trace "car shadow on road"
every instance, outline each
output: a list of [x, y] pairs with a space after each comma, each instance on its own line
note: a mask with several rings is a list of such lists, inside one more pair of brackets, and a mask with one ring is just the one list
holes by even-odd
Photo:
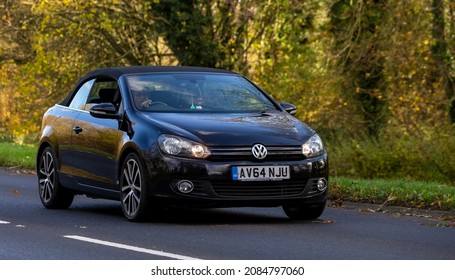
[[[241, 224], [298, 224], [313, 223], [316, 221], [295, 221], [288, 218], [279, 206], [274, 208], [205, 208], [201, 209], [195, 208], [171, 208], [156, 210], [158, 209], [151, 210], [149, 216], [140, 223], [161, 224], [199, 225]], [[70, 209], [73, 211], [78, 211], [85, 212], [89, 214], [94, 214], [101, 217], [106, 216], [127, 220], [123, 215], [120, 205], [116, 203], [100, 203], [92, 204], [73, 205]]]
[[238, 208], [208, 209], [183, 208], [184, 209], [174, 208], [160, 211], [150, 218], [149, 222], [156, 223], [188, 224], [193, 225], [208, 225], [231, 224], [287, 224], [293, 222], [284, 216], [280, 216], [276, 214], [277, 210], [272, 213], [269, 211], [260, 211], [264, 209]]

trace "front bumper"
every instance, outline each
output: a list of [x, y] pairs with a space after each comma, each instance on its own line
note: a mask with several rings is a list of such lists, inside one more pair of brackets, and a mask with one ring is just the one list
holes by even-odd
[[[318, 157], [301, 160], [256, 162], [246, 161], [224, 162], [216, 162], [206, 160], [184, 159], [175, 157], [163, 156], [147, 163], [150, 178], [147, 193], [156, 199], [165, 200], [167, 204], [178, 206], [188, 205], [206, 207], [230, 207], [253, 206], [275, 206], [318, 203], [326, 201], [328, 188], [321, 191], [317, 186], [317, 181], [323, 178], [328, 185], [328, 162], [327, 153]], [[237, 181], [232, 179], [232, 166], [250, 166], [252, 165], [289, 165], [290, 179], [266, 181]], [[194, 189], [188, 193], [182, 193], [177, 186], [182, 180], [189, 181], [194, 185]]]

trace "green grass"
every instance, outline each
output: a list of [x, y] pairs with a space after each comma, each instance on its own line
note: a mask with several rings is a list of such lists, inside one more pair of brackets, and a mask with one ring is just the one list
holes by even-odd
[[[455, 211], [455, 186], [447, 183], [428, 182], [405, 179], [398, 180], [396, 179], [362, 179], [347, 177], [339, 177], [332, 176], [330, 179], [330, 199], [332, 202], [343, 201], [360, 202], [428, 209], [433, 209], [451, 211]], [[12, 167], [35, 170], [36, 147], [33, 145], [22, 145], [6, 142], [0, 142], [0, 166], [7, 167]]]
[[0, 166], [7, 167], [14, 167], [26, 169], [35, 169], [36, 153], [36, 147], [33, 145], [22, 145], [13, 143], [5, 142], [0, 142]]
[[362, 202], [389, 205], [419, 208], [451, 211], [455, 211], [455, 186], [447, 184], [435, 182], [427, 182], [403, 179], [375, 179], [371, 180], [365, 179], [355, 179], [347, 177], [331, 177], [330, 199], [333, 201], [342, 200], [340, 201]]

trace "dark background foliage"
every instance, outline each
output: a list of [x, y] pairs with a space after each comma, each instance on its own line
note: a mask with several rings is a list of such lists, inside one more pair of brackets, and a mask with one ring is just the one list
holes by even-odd
[[187, 1], [167, 0], [108, 0], [96, 1], [74, 0], [5, 0], [0, 3], [0, 137], [12, 141], [33, 143], [38, 137], [41, 117], [46, 108], [64, 98], [80, 76], [95, 68], [124, 65], [194, 65], [224, 68], [241, 73], [252, 79], [278, 100], [292, 102], [299, 107], [298, 117], [316, 129], [324, 139], [330, 154], [332, 175], [347, 175], [363, 177], [406, 178], [455, 182], [455, 166], [455, 2], [447, 0], [285, 0], [271, 1], [249, 0], [191, 0]]

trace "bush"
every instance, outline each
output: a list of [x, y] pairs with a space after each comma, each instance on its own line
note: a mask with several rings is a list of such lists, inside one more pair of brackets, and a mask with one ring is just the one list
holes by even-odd
[[406, 135], [394, 136], [390, 133], [372, 139], [361, 135], [352, 137], [329, 137], [326, 141], [326, 145], [330, 156], [331, 172], [331, 176], [347, 176], [363, 178], [386, 178], [407, 179], [444, 182], [451, 183], [455, 182], [455, 137], [454, 128], [449, 126], [447, 129], [440, 131], [428, 130], [432, 133], [421, 133], [418, 135]]

